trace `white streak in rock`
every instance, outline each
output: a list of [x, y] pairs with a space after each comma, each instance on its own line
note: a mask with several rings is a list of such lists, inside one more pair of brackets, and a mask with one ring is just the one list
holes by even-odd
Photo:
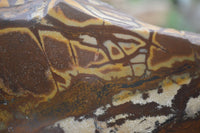
[[154, 102], [164, 106], [169, 106], [169, 108], [172, 104], [172, 101], [174, 97], [177, 93], [177, 91], [182, 87], [176, 84], [172, 84], [172, 85], [165, 87], [163, 87], [163, 93], [159, 94], [158, 94], [157, 90], [154, 90], [148, 91], [149, 96], [150, 97], [145, 100], [142, 98], [142, 94], [141, 93], [137, 93], [131, 100], [133, 104], [144, 104], [152, 102]]
[[112, 118], [107, 121], [109, 123], [113, 123], [117, 121], [115, 120], [124, 119], [130, 115], [126, 114], [118, 114], [120, 115], [116, 115], [115, 118]]
[[111, 107], [110, 104], [108, 104], [104, 107], [105, 106], [102, 106], [97, 109], [96, 110], [94, 113], [96, 116], [99, 116], [104, 114], [107, 109]]
[[97, 116], [103, 115], [105, 112], [103, 105], [102, 107], [98, 108], [95, 112], [94, 114]]
[[83, 39], [83, 42], [95, 45], [97, 45], [97, 41], [96, 38], [92, 37], [88, 35], [80, 35], [79, 38]]
[[136, 38], [130, 35], [117, 33], [114, 33], [113, 35], [118, 38], [125, 39], [125, 40], [134, 39], [135, 41]]
[[187, 104], [185, 111], [188, 117], [190, 117], [194, 118], [200, 110], [200, 95], [196, 98], [190, 98]]
[[124, 132], [131, 133], [137, 132], [140, 133], [146, 133], [151, 132], [156, 128], [156, 124], [155, 124], [158, 120], [159, 124], [161, 124], [165, 122], [173, 116], [171, 115], [167, 115], [169, 116], [164, 116], [148, 117], [143, 117], [139, 119], [133, 120], [128, 120], [122, 125], [118, 128], [118, 132], [116, 133], [126, 133]]
[[77, 121], [73, 118], [75, 117], [69, 117], [69, 118], [56, 122], [54, 126], [55, 126], [59, 124], [62, 129], [63, 129], [65, 133], [94, 133], [95, 131], [94, 119], [90, 118], [91, 119], [84, 119], [81, 121]]

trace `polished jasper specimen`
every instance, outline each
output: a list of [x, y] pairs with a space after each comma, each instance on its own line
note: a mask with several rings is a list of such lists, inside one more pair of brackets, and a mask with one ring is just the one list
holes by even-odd
[[144, 23], [137, 20], [117, 11], [107, 4], [94, 0], [20, 0], [16, 1], [6, 0], [0, 0], [0, 132], [29, 133], [69, 133], [77, 132], [94, 133], [105, 133], [114, 132], [118, 133], [127, 132], [158, 132], [162, 133], [167, 132], [200, 132], [200, 68], [200, 35], [183, 31], [178, 31], [171, 29], [165, 29]]

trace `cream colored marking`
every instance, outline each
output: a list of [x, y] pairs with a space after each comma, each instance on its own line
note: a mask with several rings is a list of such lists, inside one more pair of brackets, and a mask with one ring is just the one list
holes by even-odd
[[[166, 106], [171, 106], [172, 103], [171, 103], [174, 97], [177, 93], [177, 92], [181, 87], [181, 85], [185, 85], [190, 84], [191, 80], [191, 78], [189, 77], [182, 78], [183, 77], [184, 74], [183, 74], [179, 76], [181, 77], [181, 78], [177, 78], [177, 76], [176, 74], [176, 78], [173, 78], [175, 76], [172, 76], [172, 80], [173, 79], [177, 79], [177, 80], [174, 81], [180, 84], [172, 83], [174, 82], [169, 79], [165, 79], [162, 84], [163, 91], [164, 92], [160, 94], [160, 99], [159, 96], [155, 95], [157, 94], [155, 92], [154, 95], [150, 95], [154, 98], [155, 102], [157, 98], [158, 103], [163, 105], [166, 104], [168, 105]], [[166, 101], [162, 99], [166, 99], [168, 101]], [[184, 75], [187, 75], [187, 72], [186, 74]]]
[[64, 15], [63, 11], [59, 8], [56, 10], [53, 8], [49, 10], [48, 14], [53, 17], [65, 24], [70, 26], [83, 27], [90, 25], [103, 25], [103, 20], [94, 18], [95, 19], [90, 19], [83, 22], [81, 22], [67, 18], [68, 17]]
[[[118, 42], [118, 43], [123, 50], [124, 50], [127, 55], [133, 54], [140, 46], [133, 43], [132, 43]], [[127, 51], [127, 49], [128, 49], [128, 50]]]
[[171, 107], [172, 105], [172, 101], [174, 97], [177, 94], [178, 90], [182, 87], [176, 84], [170, 83], [169, 84], [171, 85], [166, 84], [168, 85], [164, 85], [162, 86], [163, 92], [164, 93], [158, 94], [157, 90], [153, 90], [149, 92], [149, 94], [150, 98], [146, 100], [149, 102], [152, 102], [153, 101], [161, 105], [163, 105]]
[[122, 42], [118, 42], [118, 43], [120, 46], [126, 53], [128, 55], [132, 54], [141, 47], [145, 46], [147, 44], [145, 42], [137, 38], [135, 38], [133, 39], [139, 42], [139, 44], [131, 43]]
[[121, 39], [130, 40], [128, 39], [136, 40], [136, 37], [135, 37], [131, 35], [124, 34], [118, 33], [113, 33], [114, 36]]
[[[83, 121], [76, 121], [74, 117], [69, 117], [63, 120], [59, 121], [54, 124], [55, 128], [59, 124], [62, 129], [67, 133], [94, 133], [96, 129], [102, 133], [108, 133], [112, 130], [114, 131], [117, 127], [117, 133], [126, 133], [140, 132], [144, 133], [148, 132], [152, 132], [156, 127], [156, 125], [155, 124], [157, 120], [160, 123], [158, 124], [162, 124], [171, 118], [174, 115], [168, 115], [168, 116], [144, 117], [134, 120], [126, 120], [125, 123], [120, 126], [114, 125], [116, 126], [111, 127], [107, 127], [107, 126], [106, 122], [97, 121], [99, 120], [94, 120], [94, 118], [84, 119], [81, 120]], [[111, 118], [111, 119], [107, 121], [112, 122], [116, 122], [116, 120], [122, 119], [127, 117], [130, 115], [126, 114], [120, 114], [116, 116], [115, 119]]]
[[80, 35], [79, 38], [83, 39], [83, 42], [95, 45], [97, 45], [97, 41], [95, 37], [92, 37], [88, 35]]
[[115, 106], [123, 104], [129, 101], [131, 101], [131, 99], [132, 99], [134, 94], [130, 91], [124, 90], [122, 91], [118, 94], [114, 95], [112, 99], [112, 104]]
[[[114, 96], [113, 95], [112, 104], [115, 106], [117, 106], [131, 101], [134, 104], [139, 104], [143, 105], [152, 102], [154, 102], [164, 106], [169, 106], [169, 108], [172, 104], [172, 101], [174, 97], [177, 93], [177, 91], [182, 87], [174, 82], [167, 78], [161, 84], [163, 91], [163, 93], [158, 94], [158, 90], [156, 89], [145, 92], [148, 93], [149, 96], [145, 101], [142, 97], [143, 94], [139, 92], [134, 93], [134, 95], [131, 91], [127, 91], [125, 90]], [[181, 82], [180, 80], [179, 83], [181, 83], [181, 85], [188, 84], [191, 82], [191, 77], [190, 79], [189, 77], [185, 79], [183, 77]], [[175, 77], [178, 79], [180, 79], [179, 78]]]
[[126, 114], [118, 114], [120, 115], [116, 115], [115, 118], [112, 118], [107, 121], [109, 123], [114, 123], [118, 120], [121, 119], [125, 119], [130, 115]]
[[105, 114], [105, 111], [112, 106], [109, 105], [111, 104], [107, 104], [104, 108], [104, 106], [102, 106], [97, 109], [96, 110], [94, 113], [97, 117], [98, 116]]
[[[90, 47], [83, 45], [82, 45], [77, 41], [70, 41], [71, 44], [75, 54], [76, 60], [77, 58], [77, 54], [75, 49], [74, 46], [76, 46], [81, 49], [88, 51], [90, 51], [96, 53], [102, 54], [104, 57], [104, 59], [99, 61], [96, 61], [95, 59], [88, 64], [88, 66], [84, 67], [82, 67], [77, 64], [73, 66], [73, 70], [60, 73], [58, 74], [61, 76], [65, 78], [67, 83], [65, 84], [69, 85], [71, 81], [70, 74], [74, 75], [75, 77], [78, 73], [81, 74], [88, 74], [95, 75], [99, 77], [104, 79], [105, 80], [110, 80], [113, 78], [119, 78], [127, 76], [132, 76], [132, 71], [130, 67], [131, 66], [122, 66], [124, 65], [120, 63], [118, 64], [108, 64], [98, 68], [90, 68], [89, 66], [93, 64], [100, 64], [108, 61], [108, 59], [106, 55], [101, 49], [98, 51], [97, 51], [98, 49]], [[107, 71], [105, 70], [109, 70], [107, 73], [103, 73], [103, 71]], [[119, 71], [114, 71], [117, 70], [118, 70], [119, 68]], [[52, 71], [56, 71], [57, 70], [54, 70]], [[122, 72], [123, 70], [123, 74]], [[57, 73], [59, 72], [55, 72]]]
[[190, 98], [188, 102], [187, 103], [185, 111], [187, 115], [187, 117], [190, 117], [195, 118], [196, 116], [200, 111], [200, 95], [196, 98]]
[[[77, 2], [76, 1], [68, 0], [64, 0], [65, 4], [68, 4], [72, 6], [72, 7], [76, 9], [76, 8], [81, 10], [85, 13], [92, 16], [94, 15], [86, 9]], [[48, 11], [52, 10], [53, 7], [58, 4], [59, 1], [60, 3], [60, 0], [54, 0], [50, 1], [48, 8]]]
[[108, 103], [106, 106], [107, 109], [111, 107], [110, 103], [109, 105]]
[[9, 5], [8, 0], [0, 0], [0, 7], [9, 7]]
[[111, 130], [115, 131], [115, 127], [107, 127], [107, 123], [105, 122], [100, 121], [96, 121], [96, 125], [99, 132], [102, 133], [110, 133]]
[[[122, 51], [116, 46], [117, 45], [112, 42], [113, 41], [107, 40], [108, 41], [104, 42], [104, 46], [106, 46], [112, 59], [116, 60], [114, 59], [120, 59], [124, 57], [124, 55]], [[112, 54], [112, 48], [116, 48], [119, 52], [119, 54], [115, 55]]]
[[[173, 115], [168, 115], [168, 116], [144, 117], [134, 120], [126, 120], [125, 123], [120, 126], [108, 127], [107, 126], [106, 122], [102, 122], [95, 120], [92, 118], [88, 119], [84, 119], [81, 121], [77, 121], [73, 118], [75, 117], [69, 117], [66, 119], [59, 121], [54, 124], [55, 128], [59, 124], [62, 129], [67, 133], [94, 133], [96, 128], [95, 127], [95, 123], [96, 125], [98, 130], [102, 133], [109, 133], [111, 129], [112, 130], [116, 130], [114, 129], [117, 128], [117, 133], [125, 133], [142, 132], [140, 133], [152, 132], [156, 127], [155, 123], [158, 121], [160, 125], [170, 119]], [[129, 115], [125, 114], [126, 115], [121, 114], [116, 116], [116, 119], [112, 119], [114, 120], [109, 122], [114, 122], [119, 119], [124, 118], [125, 118]]]
[[135, 76], [141, 76], [145, 73], [146, 67], [146, 65], [144, 64], [135, 64], [133, 65], [132, 65], [134, 72]]
[[126, 24], [136, 27], [140, 26], [139, 25], [131, 21], [123, 21], [119, 19], [112, 17], [106, 15], [97, 10], [93, 7], [89, 6], [86, 7], [97, 17], [99, 17], [104, 20], [108, 21], [112, 23], [114, 22], [118, 23], [118, 22], [124, 25]]
[[105, 110], [103, 106], [101, 106], [101, 107], [97, 109], [94, 113], [96, 116], [99, 116], [104, 114], [105, 112]]
[[143, 27], [139, 27], [141, 28], [136, 28], [132, 30], [134, 32], [138, 34], [142, 37], [146, 39], [149, 39], [150, 35], [150, 32], [147, 28]]
[[24, 4], [24, 0], [17, 0], [15, 4], [16, 5], [20, 5]]
[[40, 24], [45, 25], [52, 27], [53, 27], [53, 24], [50, 23], [45, 19], [44, 18], [40, 20]]
[[130, 60], [131, 63], [145, 63], [146, 55], [144, 54], [140, 54]]
[[[156, 124], [156, 120], [157, 121], [161, 124], [165, 122], [171, 118], [173, 116], [171, 115], [166, 116], [162, 115], [164, 116], [149, 117], [151, 116], [147, 117], [143, 117], [139, 119], [134, 120], [130, 120], [124, 121], [126, 122], [122, 125], [118, 127], [118, 132], [116, 133], [136, 133], [134, 132], [141, 133], [149, 133], [153, 131], [156, 127], [155, 122]], [[142, 123], [140, 122], [143, 121]]]
[[65, 133], [95, 133], [95, 128], [94, 119], [90, 118], [91, 119], [84, 119], [81, 121], [76, 121], [74, 117], [69, 117], [65, 119], [57, 122], [54, 125], [55, 127], [59, 124], [62, 129], [63, 129]]
[[159, 94], [158, 94], [157, 90], [152, 90], [147, 92], [149, 95], [149, 99], [148, 97], [145, 101], [142, 97], [142, 94], [138, 92], [133, 97], [131, 100], [133, 104], [144, 104], [152, 102], [154, 102], [164, 106], [169, 106], [169, 108], [172, 104], [172, 101], [174, 97], [177, 93], [177, 91], [182, 87], [176, 84], [173, 84], [168, 86], [163, 86], [163, 93]]
[[[99, 77], [104, 79], [105, 80], [112, 80], [112, 78], [119, 78], [127, 76], [132, 76], [132, 71], [130, 67], [131, 66], [123, 66], [123, 64], [117, 64], [111, 65], [113, 64], [110, 64], [103, 66], [99, 68], [83, 68], [79, 67], [75, 68], [80, 72], [78, 73], [87, 74], [94, 74]], [[106, 70], [108, 70], [110, 71], [105, 74], [104, 74], [101, 72]], [[116, 70], [114, 69], [119, 69], [119, 71], [113, 71], [111, 70]], [[123, 70], [123, 74], [122, 72]]]

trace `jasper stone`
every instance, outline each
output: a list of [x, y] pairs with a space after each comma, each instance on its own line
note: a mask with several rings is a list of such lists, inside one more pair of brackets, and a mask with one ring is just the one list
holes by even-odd
[[191, 33], [184, 31], [179, 31], [172, 29], [166, 29], [144, 23], [118, 11], [108, 4], [95, 0], [0, 0], [0, 133], [23, 133], [119, 133], [150, 132], [163, 133], [167, 132], [180, 133], [185, 133], [189, 132], [196, 133], [200, 132], [200, 50], [200, 35], [195, 33]]

